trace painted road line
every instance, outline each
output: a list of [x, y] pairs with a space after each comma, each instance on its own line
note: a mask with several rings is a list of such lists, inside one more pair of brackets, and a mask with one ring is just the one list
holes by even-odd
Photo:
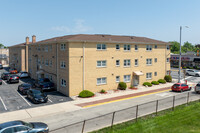
[[184, 78], [187, 79], [194, 77], [192, 76], [190, 76], [188, 77]]
[[7, 108], [3, 101], [1, 97], [0, 98], [0, 99], [5, 109], [6, 111], [7, 109]]
[[49, 100], [52, 104], [52, 102], [48, 97], [48, 102]]
[[22, 96], [21, 97], [21, 93], [20, 95], [18, 91], [16, 91], [19, 96], [30, 106], [32, 105]]
[[4, 80], [2, 80], [4, 84], [8, 85], [7, 84]]
[[144, 94], [136, 96], [125, 98], [120, 99], [107, 102], [104, 102], [96, 104], [88, 105], [82, 107], [84, 108], [91, 107], [105, 104], [110, 103], [116, 102], [120, 101], [127, 100], [134, 98], [145, 96], [158, 93], [163, 92], [165, 92], [170, 90], [172, 89], [166, 89], [168, 90], [159, 91], [146, 94]]

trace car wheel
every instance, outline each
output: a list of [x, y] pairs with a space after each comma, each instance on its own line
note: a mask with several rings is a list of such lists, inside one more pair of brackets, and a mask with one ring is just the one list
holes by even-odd
[[186, 72], [186, 76], [189, 76], [188, 72], [187, 74]]
[[195, 74], [195, 77], [199, 77], [199, 74]]

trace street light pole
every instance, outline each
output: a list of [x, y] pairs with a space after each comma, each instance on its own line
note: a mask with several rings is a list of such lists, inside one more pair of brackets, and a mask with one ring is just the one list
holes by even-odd
[[180, 49], [179, 62], [179, 74], [178, 83], [180, 83], [181, 75], [181, 38], [182, 26], [180, 26]]

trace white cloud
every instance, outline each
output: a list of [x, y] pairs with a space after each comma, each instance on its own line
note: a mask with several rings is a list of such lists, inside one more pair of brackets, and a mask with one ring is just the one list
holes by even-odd
[[85, 21], [82, 19], [77, 19], [79, 20], [75, 20], [75, 26], [71, 28], [70, 28], [66, 26], [56, 26], [51, 28], [52, 30], [61, 32], [70, 33], [81, 33], [86, 32], [91, 30], [92, 28], [88, 26], [85, 26], [84, 23]]

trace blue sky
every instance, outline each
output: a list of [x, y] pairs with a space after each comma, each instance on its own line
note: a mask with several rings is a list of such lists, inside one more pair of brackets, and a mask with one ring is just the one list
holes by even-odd
[[180, 26], [189, 26], [189, 28], [183, 28], [182, 37], [182, 42], [188, 41], [194, 44], [200, 43], [200, 4], [200, 0], [0, 0], [0, 42], [7, 46], [9, 46], [24, 42], [26, 36], [36, 35], [37, 41], [59, 36], [74, 34], [102, 34], [123, 35], [142, 36], [164, 41], [179, 41], [179, 32]]

